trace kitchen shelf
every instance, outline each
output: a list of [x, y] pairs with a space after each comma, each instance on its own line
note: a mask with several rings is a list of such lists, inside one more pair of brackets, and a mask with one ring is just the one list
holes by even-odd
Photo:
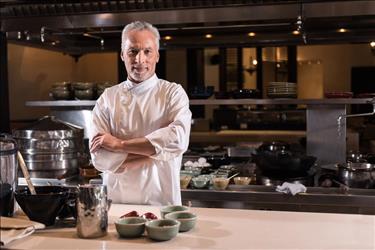
[[[324, 99], [284, 99], [279, 99], [202, 99], [190, 99], [190, 105], [272, 105], [295, 104], [318, 105], [329, 105], [352, 104], [370, 104], [375, 103], [375, 99], [367, 98], [352, 98]], [[57, 100], [55, 101], [27, 101], [25, 106], [44, 107], [91, 107], [95, 106], [96, 100]]]
[[94, 107], [96, 102], [95, 100], [56, 100], [54, 101], [28, 101], [24, 104], [27, 106], [32, 107], [78, 107]]
[[321, 99], [287, 99], [282, 98], [278, 99], [194, 99], [190, 100], [190, 105], [272, 105], [295, 104], [318, 105], [327, 105], [348, 104], [370, 104], [375, 103], [375, 99], [367, 98], [353, 98]]

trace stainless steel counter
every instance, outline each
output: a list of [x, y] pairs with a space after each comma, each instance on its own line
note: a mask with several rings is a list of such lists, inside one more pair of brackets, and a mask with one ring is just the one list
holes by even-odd
[[351, 189], [347, 192], [339, 188], [308, 187], [306, 193], [301, 193], [294, 196], [276, 192], [274, 187], [255, 185], [242, 186], [230, 185], [226, 191], [184, 189], [182, 192], [182, 199], [184, 204], [190, 204], [196, 207], [207, 207], [230, 208], [247, 209], [266, 210], [289, 211], [314, 212], [342, 213], [361, 214], [375, 214], [375, 189]]
[[[350, 189], [347, 193], [343, 189], [337, 188], [307, 187], [307, 192], [298, 194], [294, 196], [281, 193], [275, 191], [275, 187], [256, 185], [241, 186], [235, 185], [229, 185], [228, 189], [224, 191], [218, 191], [210, 189], [182, 189], [181, 192], [183, 204], [190, 205], [194, 207], [221, 208], [240, 209], [266, 210], [285, 211], [314, 212], [337, 213], [360, 214], [370, 214], [375, 215], [375, 189]], [[60, 185], [73, 188], [80, 184], [89, 183], [79, 178], [75, 178], [64, 180], [44, 179], [40, 179], [31, 178], [35, 186], [52, 185]], [[26, 186], [25, 178], [19, 178], [19, 186]], [[97, 184], [101, 179], [95, 179]]]

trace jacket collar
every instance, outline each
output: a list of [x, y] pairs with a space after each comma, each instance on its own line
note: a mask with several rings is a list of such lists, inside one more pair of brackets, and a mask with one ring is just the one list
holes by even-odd
[[135, 83], [131, 81], [128, 78], [124, 83], [124, 88], [126, 88], [130, 93], [139, 94], [145, 91], [154, 87], [157, 83], [158, 78], [155, 73], [153, 76], [152, 76], [148, 79], [140, 83]]

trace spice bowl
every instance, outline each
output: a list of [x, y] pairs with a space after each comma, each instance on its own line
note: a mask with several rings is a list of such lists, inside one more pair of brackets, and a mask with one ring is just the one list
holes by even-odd
[[115, 221], [115, 226], [118, 233], [121, 237], [128, 238], [132, 238], [141, 237], [143, 234], [145, 230], [145, 224], [147, 221], [147, 219], [140, 217], [127, 217], [121, 219], [116, 222]]
[[173, 238], [178, 234], [180, 226], [180, 222], [176, 220], [166, 219], [157, 219], [159, 220], [155, 220], [147, 221], [145, 225], [146, 228], [147, 236], [153, 240], [158, 241], [165, 241], [169, 240]]
[[249, 185], [251, 181], [251, 177], [242, 176], [240, 177], [235, 177], [234, 179], [234, 183], [237, 185]]
[[195, 214], [187, 211], [180, 211], [178, 212], [174, 212], [170, 213], [165, 216], [166, 219], [170, 219], [179, 221], [181, 223], [179, 228], [179, 232], [185, 232], [190, 230], [194, 228], [196, 223], [197, 217]]
[[171, 206], [166, 206], [161, 208], [160, 212], [161, 214], [161, 218], [163, 218], [164, 219], [166, 214], [173, 212], [180, 211], [184, 211], [188, 210], [188, 207], [180, 205], [169, 205]]
[[219, 177], [215, 177], [217, 178], [213, 178], [213, 186], [215, 190], [225, 190], [227, 187], [229, 183], [230, 179], [229, 178]]

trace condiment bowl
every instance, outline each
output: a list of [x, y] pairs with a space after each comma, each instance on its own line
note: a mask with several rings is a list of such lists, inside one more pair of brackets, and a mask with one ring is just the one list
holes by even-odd
[[197, 217], [196, 215], [190, 212], [184, 211], [181, 211], [177, 212], [173, 212], [166, 215], [166, 219], [178, 220], [181, 224], [180, 225], [179, 232], [185, 232], [190, 230], [194, 228], [196, 223]]
[[188, 207], [180, 205], [169, 205], [171, 206], [166, 206], [161, 208], [160, 212], [161, 214], [161, 218], [165, 218], [165, 215], [172, 212], [180, 211], [184, 211], [188, 210]]
[[234, 183], [237, 185], [249, 185], [251, 180], [251, 177], [235, 177], [234, 179]]
[[115, 226], [118, 233], [121, 237], [128, 238], [133, 238], [142, 236], [145, 230], [145, 224], [147, 221], [147, 219], [140, 217], [126, 217], [115, 222]]
[[146, 226], [146, 230], [148, 237], [154, 240], [159, 241], [164, 241], [169, 240], [173, 238], [178, 234], [179, 228], [181, 223], [180, 222], [176, 220], [166, 219], [157, 219], [159, 220], [155, 220], [147, 221], [145, 225]]
[[219, 190], [224, 190], [226, 189], [228, 185], [230, 180], [229, 178], [217, 177], [215, 178], [213, 178], [213, 185], [214, 189]]
[[204, 188], [208, 186], [210, 182], [210, 179], [204, 176], [200, 176], [192, 178], [192, 183], [193, 187], [200, 189], [198, 188]]
[[192, 179], [192, 176], [186, 175], [181, 175], [180, 178], [180, 186], [182, 189], [186, 189], [187, 188], [189, 184], [191, 179]]

